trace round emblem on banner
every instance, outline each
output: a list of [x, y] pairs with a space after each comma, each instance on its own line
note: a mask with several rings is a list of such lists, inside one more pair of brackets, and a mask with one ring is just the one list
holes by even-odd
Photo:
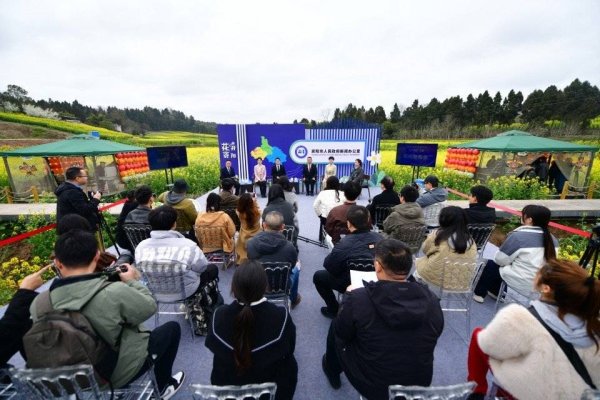
[[307, 155], [308, 151], [306, 147], [302, 145], [299, 146], [295, 148], [295, 155], [299, 158], [305, 158]]

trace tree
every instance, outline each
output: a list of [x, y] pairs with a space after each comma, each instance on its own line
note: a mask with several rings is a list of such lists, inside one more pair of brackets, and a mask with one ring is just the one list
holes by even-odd
[[387, 120], [386, 112], [382, 106], [377, 106], [374, 111], [374, 122], [380, 124], [381, 124]]
[[503, 100], [501, 95], [499, 91], [497, 91], [493, 99], [493, 108], [492, 121], [495, 122], [500, 122], [502, 119], [503, 115], [502, 100]]
[[399, 108], [397, 103], [395, 103], [393, 107], [393, 111], [390, 114], [390, 121], [393, 123], [397, 123], [400, 121], [401, 117], [401, 112]]
[[474, 123], [477, 110], [477, 102], [471, 93], [466, 98], [464, 105], [464, 117], [463, 122], [465, 126]]
[[14, 100], [20, 104], [25, 102], [33, 100], [28, 96], [28, 92], [24, 89], [17, 85], [9, 84], [6, 91], [2, 94], [10, 99]]

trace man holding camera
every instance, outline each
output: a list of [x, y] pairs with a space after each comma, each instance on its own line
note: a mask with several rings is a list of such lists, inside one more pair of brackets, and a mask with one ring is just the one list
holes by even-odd
[[101, 192], [90, 192], [89, 198], [84, 189], [88, 181], [88, 174], [86, 170], [80, 167], [75, 166], [67, 169], [65, 175], [66, 181], [56, 189], [55, 194], [57, 197], [57, 221], [67, 214], [77, 214], [85, 218], [90, 224], [95, 232], [98, 228], [99, 221], [98, 214], [98, 206], [100, 202]]

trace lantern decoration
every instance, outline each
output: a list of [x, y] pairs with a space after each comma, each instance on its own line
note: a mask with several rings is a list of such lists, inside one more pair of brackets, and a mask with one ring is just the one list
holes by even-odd
[[122, 178], [126, 178], [131, 176], [149, 171], [149, 169], [147, 157], [147, 153], [143, 151], [138, 151], [134, 152], [130, 152], [120, 153], [115, 154], [115, 158], [120, 177]]
[[84, 158], [81, 156], [69, 156], [67, 157], [48, 157], [47, 159], [50, 169], [55, 176], [62, 176], [68, 168], [75, 166], [84, 168]]
[[477, 170], [477, 167], [479, 163], [480, 151], [476, 149], [449, 148], [445, 160], [445, 168], [465, 173], [472, 177]]

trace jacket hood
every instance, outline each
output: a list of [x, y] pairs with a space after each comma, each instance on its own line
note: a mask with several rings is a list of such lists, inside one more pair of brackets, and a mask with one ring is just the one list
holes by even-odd
[[173, 191], [169, 191], [165, 197], [165, 203], [168, 205], [172, 205], [180, 203], [180, 202], [186, 198], [186, 194], [184, 193], [176, 193]]
[[546, 324], [554, 331], [560, 335], [563, 339], [575, 347], [582, 348], [590, 347], [596, 343], [588, 336], [586, 328], [586, 322], [578, 316], [571, 314], [565, 314], [563, 319], [559, 318], [558, 313], [558, 307], [556, 306], [545, 303], [539, 300], [534, 300], [532, 305]]
[[217, 211], [215, 212], [207, 212], [201, 213], [202, 217], [202, 225], [212, 224], [216, 223], [222, 218], [225, 213], [226, 212], [221, 211]]
[[96, 274], [90, 274], [69, 278], [59, 279], [52, 284], [51, 289], [51, 298], [52, 304], [55, 309], [79, 310], [100, 290], [107, 278]]
[[267, 231], [258, 233], [252, 240], [258, 252], [263, 255], [270, 255], [278, 252], [288, 242], [283, 234], [279, 232]]
[[76, 185], [69, 182], [64, 182], [58, 186], [54, 193], [55, 193], [56, 196], [60, 196], [63, 193], [70, 190], [81, 190], [82, 192], [82, 189]]
[[155, 239], [176, 238], [185, 238], [185, 236], [179, 232], [174, 230], [164, 231], [156, 230], [152, 230], [150, 233], [151, 238]]
[[379, 281], [366, 283], [365, 288], [372, 303], [379, 317], [390, 327], [396, 329], [400, 328], [404, 329], [420, 327], [429, 315], [431, 303], [430, 298], [433, 295], [428, 288], [418, 283], [410, 282]]
[[423, 218], [423, 211], [422, 207], [418, 204], [414, 202], [408, 202], [406, 203], [397, 205], [392, 208], [392, 212], [396, 212], [402, 216], [406, 219], [414, 219]]

